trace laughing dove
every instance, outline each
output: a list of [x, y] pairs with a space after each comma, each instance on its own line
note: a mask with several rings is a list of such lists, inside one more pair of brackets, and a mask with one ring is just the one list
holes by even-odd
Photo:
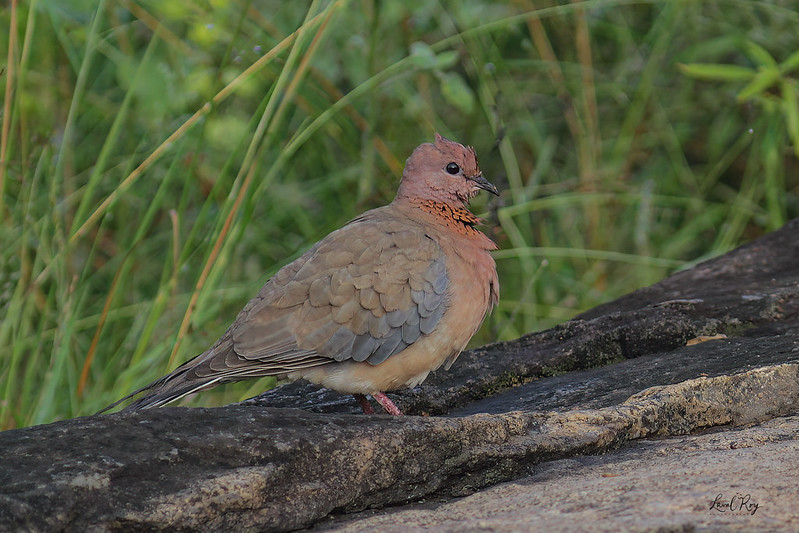
[[211, 348], [160, 379], [116, 403], [146, 391], [145, 395], [128, 406], [125, 411], [157, 407], [217, 384], [264, 376], [304, 379], [342, 393], [354, 394], [366, 413], [374, 412], [364, 395], [369, 394], [391, 414], [402, 414], [384, 392], [419, 385], [433, 369], [450, 367], [498, 300], [499, 286], [495, 263], [489, 252], [497, 246], [474, 226], [481, 221], [467, 209], [468, 201], [482, 189], [497, 195], [497, 189], [482, 176], [473, 149], [436, 135], [434, 144], [420, 144], [407, 161], [396, 198], [389, 205], [366, 212], [324, 238], [299, 258], [279, 270], [241, 311], [231, 326]]

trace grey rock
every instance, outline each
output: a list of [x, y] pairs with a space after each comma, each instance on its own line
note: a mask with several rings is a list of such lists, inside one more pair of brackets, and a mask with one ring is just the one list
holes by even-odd
[[[775, 501], [779, 486], [789, 497], [796, 492], [796, 417], [799, 400], [799, 219], [781, 229], [737, 250], [600, 307], [556, 328], [464, 353], [450, 371], [436, 373], [419, 389], [391, 395], [407, 413], [445, 415], [396, 417], [359, 415], [354, 400], [306, 385], [289, 384], [237, 405], [213, 409], [165, 408], [129, 415], [93, 416], [0, 433], [0, 530], [79, 531], [203, 530], [284, 531], [311, 526], [356, 529], [381, 516], [346, 518], [348, 514], [426, 500], [462, 497], [503, 482], [518, 481], [430, 508], [401, 510], [395, 521], [421, 511], [430, 523], [445, 530], [567, 529], [571, 518], [596, 530], [684, 530], [740, 527], [728, 517], [712, 523], [699, 515], [708, 491], [750, 490], [763, 504], [764, 529], [791, 528], [797, 518]], [[753, 459], [742, 452], [730, 455], [724, 439], [757, 444], [773, 465], [760, 479], [752, 462], [734, 467], [746, 471], [748, 486], [734, 484], [735, 472], [700, 468], [702, 461]], [[467, 506], [492, 495], [518, 503], [537, 494], [539, 505], [523, 507], [527, 522], [512, 505], [500, 516]], [[664, 521], [668, 508], [648, 501], [659, 494], [697, 509]], [[675, 472], [695, 473], [700, 485], [688, 491]], [[721, 333], [729, 338], [685, 346], [690, 338]], [[446, 513], [461, 516], [461, 522], [446, 521]], [[637, 514], [626, 504], [634, 504], [643, 511]], [[597, 480], [610, 467], [611, 476]]]
[[499, 485], [466, 497], [447, 501], [429, 501], [377, 513], [366, 512], [323, 522], [315, 530], [348, 533], [382, 531], [433, 531], [448, 532], [479, 531], [539, 531], [570, 533], [574, 531], [614, 532], [729, 531], [795, 531], [799, 529], [799, 485], [795, 466], [799, 460], [799, 416], [774, 419], [754, 427], [733, 428], [672, 439], [641, 439], [611, 454], [579, 456], [546, 462], [536, 466], [529, 477]]

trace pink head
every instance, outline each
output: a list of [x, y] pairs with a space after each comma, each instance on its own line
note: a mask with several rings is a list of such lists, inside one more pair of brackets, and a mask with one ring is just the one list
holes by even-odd
[[426, 143], [416, 148], [407, 161], [397, 195], [397, 200], [429, 200], [450, 205], [454, 207], [462, 207], [482, 189], [498, 195], [496, 187], [483, 178], [473, 148], [449, 140], [436, 133], [434, 144]]

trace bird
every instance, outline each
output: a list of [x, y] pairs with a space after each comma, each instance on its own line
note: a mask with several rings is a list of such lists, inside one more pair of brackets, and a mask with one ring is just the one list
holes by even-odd
[[163, 377], [108, 406], [100, 413], [144, 393], [121, 411], [131, 412], [158, 407], [223, 383], [268, 376], [307, 381], [341, 393], [354, 395], [365, 414], [375, 413], [366, 396], [371, 396], [390, 415], [404, 414], [384, 392], [416, 387], [433, 371], [442, 366], [449, 369], [499, 299], [499, 282], [495, 262], [490, 253], [498, 246], [476, 226], [484, 222], [468, 209], [470, 200], [482, 190], [499, 196], [497, 188], [482, 176], [474, 149], [435, 134], [435, 142], [418, 145], [407, 160], [395, 199], [389, 204], [366, 212], [323, 238], [297, 259], [280, 269], [243, 308], [232, 324], [210, 348]]

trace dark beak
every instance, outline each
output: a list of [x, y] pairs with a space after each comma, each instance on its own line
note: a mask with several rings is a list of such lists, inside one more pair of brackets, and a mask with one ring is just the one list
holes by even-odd
[[485, 190], [495, 195], [499, 196], [499, 193], [497, 189], [493, 184], [488, 181], [481, 175], [467, 179], [474, 181], [478, 188]]

